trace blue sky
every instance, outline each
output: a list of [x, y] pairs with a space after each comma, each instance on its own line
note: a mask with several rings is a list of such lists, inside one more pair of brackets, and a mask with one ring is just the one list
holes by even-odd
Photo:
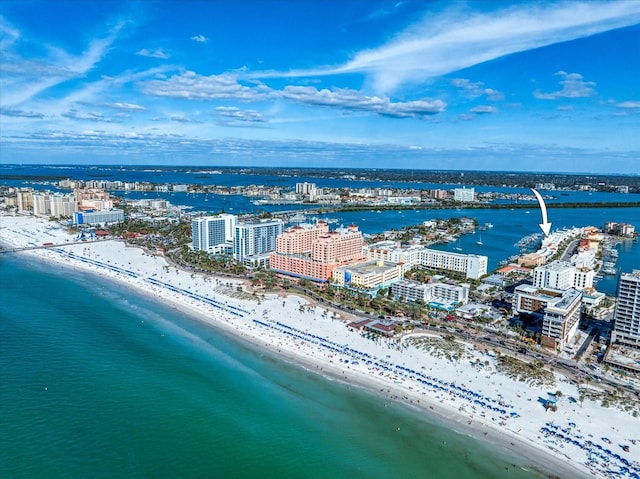
[[62, 0], [54, 1], [5, 0], [0, 8], [0, 154], [2, 163], [50, 163], [293, 166], [640, 173], [640, 0], [569, 2], [464, 2], [344, 0], [168, 1], [139, 2]]

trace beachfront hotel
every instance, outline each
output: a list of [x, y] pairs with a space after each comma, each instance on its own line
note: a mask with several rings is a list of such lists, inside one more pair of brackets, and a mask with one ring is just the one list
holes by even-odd
[[361, 233], [356, 225], [329, 231], [327, 223], [322, 220], [313, 225], [300, 225], [289, 229], [280, 236], [277, 241], [276, 251], [271, 254], [269, 261], [270, 269], [283, 274], [312, 280], [318, 282], [327, 282], [332, 276], [334, 269], [340, 266], [362, 262], [367, 259], [362, 252], [364, 241]]
[[33, 214], [38, 216], [59, 218], [66, 217], [68, 218], [73, 217], [74, 213], [78, 211], [78, 207], [76, 199], [74, 195], [65, 194], [33, 193]]
[[278, 219], [272, 220], [263, 220], [256, 222], [236, 224], [235, 228], [233, 242], [233, 252], [235, 260], [242, 263], [249, 268], [262, 267], [269, 267], [270, 253], [275, 252], [277, 237], [284, 231], [284, 224], [282, 220]]
[[331, 281], [335, 286], [350, 288], [369, 293], [373, 296], [378, 290], [389, 287], [394, 283], [402, 279], [401, 264], [381, 261], [370, 261], [353, 265], [340, 266], [333, 270]]
[[117, 209], [113, 209], [109, 210], [92, 211], [92, 210], [74, 212], [73, 221], [75, 225], [105, 225], [107, 224], [123, 222], [125, 218], [124, 211]]
[[232, 250], [235, 229], [237, 222], [237, 216], [228, 214], [222, 214], [214, 216], [208, 216], [192, 219], [192, 249], [199, 251], [204, 251], [216, 254], [224, 253]]
[[543, 289], [530, 285], [524, 284], [515, 288], [514, 311], [518, 314], [528, 314], [542, 319], [542, 345], [551, 348], [562, 348], [570, 342], [577, 330], [581, 313], [582, 291], [575, 288], [560, 290], [549, 288]]
[[456, 305], [468, 303], [470, 284], [452, 285], [445, 283], [421, 283], [416, 281], [406, 280], [401, 280], [391, 285], [391, 291], [394, 297], [413, 302], [418, 300], [432, 307], [445, 310], [451, 310]]

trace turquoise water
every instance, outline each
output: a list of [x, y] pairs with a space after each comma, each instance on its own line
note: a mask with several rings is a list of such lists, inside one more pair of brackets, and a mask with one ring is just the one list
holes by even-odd
[[26, 257], [4, 255], [0, 260], [1, 290], [0, 307], [0, 478], [112, 477], [303, 478], [541, 478], [512, 465], [518, 458], [499, 456], [490, 446], [437, 425], [418, 412], [379, 396], [314, 374], [266, 355], [185, 317], [174, 309], [152, 302], [119, 285], [103, 281], [89, 274], [60, 270], [39, 264]]

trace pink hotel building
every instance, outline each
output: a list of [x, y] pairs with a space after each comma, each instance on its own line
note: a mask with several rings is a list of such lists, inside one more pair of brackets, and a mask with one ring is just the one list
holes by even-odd
[[270, 269], [285, 274], [308, 279], [319, 282], [327, 282], [331, 277], [334, 269], [340, 266], [366, 261], [366, 257], [363, 253], [364, 242], [361, 233], [356, 225], [338, 229], [330, 232], [326, 222], [321, 220], [314, 225], [307, 224], [293, 227], [285, 231], [277, 238], [276, 251], [270, 255]]

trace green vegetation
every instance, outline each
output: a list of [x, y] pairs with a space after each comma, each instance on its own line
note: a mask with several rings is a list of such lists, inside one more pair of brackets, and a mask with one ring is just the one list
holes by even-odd
[[466, 351], [466, 345], [455, 341], [455, 337], [449, 334], [443, 338], [439, 337], [426, 336], [408, 337], [404, 339], [405, 343], [423, 351], [427, 352], [433, 356], [451, 361], [459, 361], [464, 359], [469, 360], [473, 360], [474, 356]]
[[497, 367], [498, 371], [517, 381], [524, 382], [539, 387], [552, 387], [556, 385], [555, 375], [552, 372], [544, 369], [544, 365], [541, 361], [529, 362], [522, 361], [511, 356], [503, 355], [498, 358]]

